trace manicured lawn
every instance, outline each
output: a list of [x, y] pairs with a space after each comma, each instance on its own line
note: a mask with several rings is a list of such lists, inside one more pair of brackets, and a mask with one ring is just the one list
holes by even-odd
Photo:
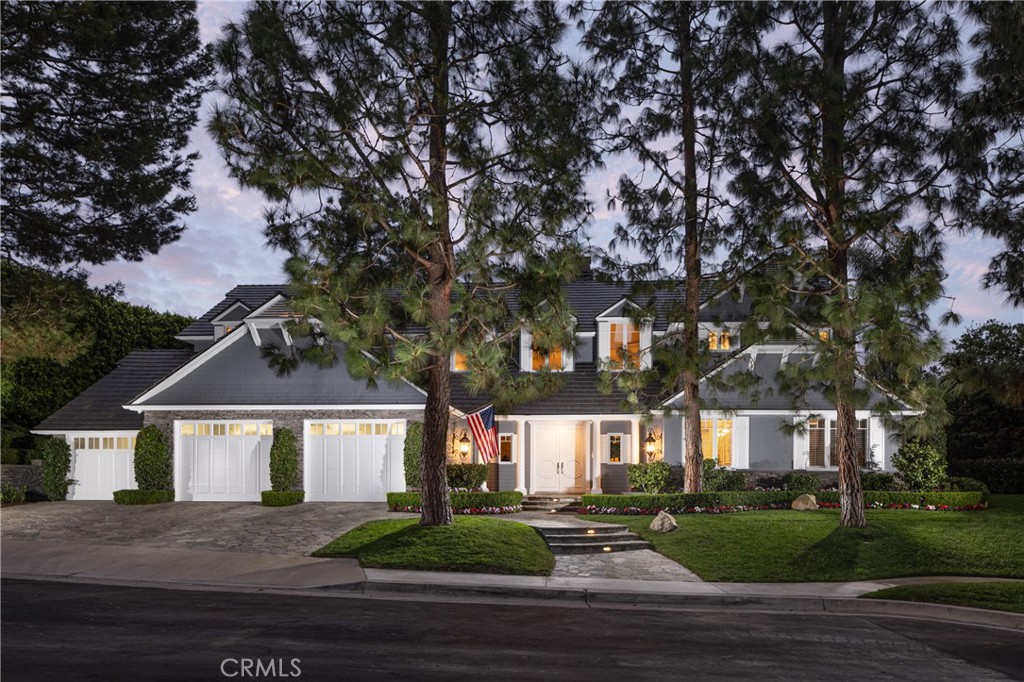
[[886, 599], [943, 604], [1024, 613], [1024, 583], [998, 582], [983, 582], [979, 583], [953, 583], [898, 586], [863, 595], [861, 598]]
[[313, 553], [316, 557], [355, 557], [363, 567], [420, 570], [530, 575], [550, 575], [554, 565], [554, 558], [544, 541], [534, 529], [524, 524], [478, 517], [459, 516], [451, 527], [420, 527], [417, 519], [404, 519], [373, 521], [353, 529]]
[[790, 582], [847, 581], [925, 575], [951, 575], [1024, 578], [1024, 495], [993, 495], [988, 510], [975, 512], [937, 512], [902, 510], [868, 510], [866, 529], [843, 529], [838, 527], [839, 510], [745, 512], [717, 515], [693, 514], [675, 516], [680, 529], [666, 534], [649, 531], [651, 516], [584, 516], [589, 520], [625, 524], [652, 543], [656, 550], [696, 572], [703, 580], [730, 582]]

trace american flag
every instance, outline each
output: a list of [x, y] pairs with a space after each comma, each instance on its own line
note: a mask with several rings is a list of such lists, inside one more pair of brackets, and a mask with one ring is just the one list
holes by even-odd
[[475, 443], [484, 463], [488, 463], [493, 458], [498, 456], [498, 444], [497, 429], [493, 405], [488, 405], [480, 410], [467, 416], [466, 418], [472, 432]]

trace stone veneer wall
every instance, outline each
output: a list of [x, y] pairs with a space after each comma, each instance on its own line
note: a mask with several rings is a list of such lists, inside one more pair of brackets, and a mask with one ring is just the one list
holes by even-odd
[[5, 485], [16, 487], [25, 487], [31, 492], [41, 495], [45, 495], [43, 488], [43, 478], [40, 465], [21, 465], [5, 464], [0, 466], [0, 481]]
[[148, 411], [144, 413], [144, 425], [153, 424], [162, 430], [172, 450], [174, 441], [173, 424], [175, 420], [193, 420], [200, 421], [211, 420], [244, 421], [271, 420], [274, 428], [289, 428], [296, 436], [298, 450], [300, 487], [303, 479], [304, 451], [304, 420], [311, 419], [338, 420], [379, 419], [415, 421], [423, 421], [423, 409], [412, 408], [407, 410], [282, 410], [272, 411], [255, 409], [251, 410], [214, 410], [172, 411]]

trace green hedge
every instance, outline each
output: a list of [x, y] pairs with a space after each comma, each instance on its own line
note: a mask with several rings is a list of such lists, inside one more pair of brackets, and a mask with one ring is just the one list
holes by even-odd
[[[595, 509], [590, 513], [603, 513], [599, 510], [616, 509], [618, 513], [637, 514], [653, 514], [660, 510], [679, 512], [687, 509], [729, 506], [788, 508], [794, 499], [800, 495], [800, 491], [723, 491], [699, 493], [679, 493], [655, 495], [636, 494], [626, 495], [583, 495], [580, 502], [584, 510]], [[865, 491], [865, 505], [887, 505], [891, 504], [912, 505], [920, 504], [923, 497], [925, 505], [959, 507], [979, 505], [985, 500], [982, 492], [899, 492]], [[839, 504], [839, 493], [835, 491], [815, 492], [816, 501], [832, 504]]]
[[1024, 460], [1008, 458], [986, 458], [974, 460], [954, 460], [949, 463], [948, 468], [951, 475], [976, 479], [986, 484], [992, 492], [1003, 494], [1024, 494]]
[[287, 428], [275, 429], [269, 457], [269, 463], [271, 486], [273, 492], [283, 492], [290, 491], [297, 486], [299, 468], [295, 433]]
[[27, 491], [27, 486], [10, 486], [5, 483], [0, 485], [0, 503], [22, 503], [26, 501]]
[[120, 505], [139, 505], [168, 503], [174, 501], [174, 490], [147, 490], [125, 489], [114, 491], [113, 496], [114, 502]]
[[140, 490], [159, 491], [165, 491], [173, 488], [173, 465], [164, 434], [157, 426], [151, 424], [141, 429], [138, 434], [134, 454], [134, 469], [137, 485]]
[[53, 501], [62, 501], [66, 499], [70, 487], [77, 482], [69, 478], [71, 462], [71, 453], [69, 445], [63, 439], [53, 438], [47, 438], [40, 447], [42, 463], [43, 490], [48, 498]]
[[404, 462], [404, 470], [406, 486], [410, 488], [419, 488], [421, 480], [420, 462], [423, 434], [423, 422], [409, 421], [406, 426], [406, 433], [403, 456]]
[[[515, 491], [502, 491], [498, 492], [451, 492], [452, 505], [455, 513], [464, 514], [512, 513], [521, 511], [522, 494]], [[421, 496], [419, 492], [397, 492], [387, 494], [387, 500], [390, 511], [399, 511], [420, 512]]]
[[446, 471], [448, 484], [450, 489], [455, 490], [473, 491], [482, 487], [487, 478], [487, 465], [483, 464], [447, 464]]
[[288, 490], [286, 491], [262, 491], [261, 496], [262, 504], [265, 506], [277, 507], [282, 506], [288, 506], [302, 503], [304, 500], [304, 491]]

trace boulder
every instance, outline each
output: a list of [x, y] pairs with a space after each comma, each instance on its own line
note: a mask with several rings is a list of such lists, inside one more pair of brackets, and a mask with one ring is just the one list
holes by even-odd
[[669, 532], [675, 530], [678, 526], [674, 518], [674, 517], [662, 510], [652, 522], [650, 525], [650, 529], [660, 532]]
[[792, 503], [791, 507], [795, 510], [816, 510], [818, 507], [815, 496], [810, 494], [800, 494]]

